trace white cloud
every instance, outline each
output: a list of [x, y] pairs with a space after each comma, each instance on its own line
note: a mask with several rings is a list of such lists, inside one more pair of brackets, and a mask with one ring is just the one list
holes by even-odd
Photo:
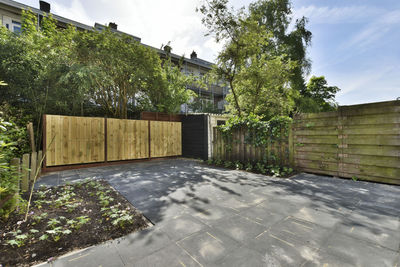
[[398, 65], [391, 65], [382, 68], [376, 67], [377, 68], [363, 70], [350, 73], [342, 73], [338, 75], [331, 75], [329, 79], [330, 84], [338, 85], [341, 90], [337, 95], [337, 100], [341, 105], [354, 104], [383, 101], [392, 100], [399, 96], [400, 96], [400, 80], [397, 74], [397, 71], [400, 66]]
[[66, 6], [56, 2], [52, 2], [51, 7], [51, 12], [57, 15], [80, 22], [80, 23], [87, 24], [91, 26], [95, 26], [94, 25], [88, 14], [86, 12], [82, 4], [79, 0], [74, 0], [72, 1], [71, 1], [69, 6]]
[[365, 27], [357, 34], [348, 41], [347, 43], [343, 46], [347, 48], [356, 46], [360, 48], [365, 48], [369, 45], [381, 40], [383, 37], [385, 35], [392, 30], [397, 31], [400, 23], [400, 10], [395, 10], [393, 11], [387, 12], [381, 16], [374, 20]]
[[[172, 1], [158, 0], [149, 0], [145, 1], [139, 0], [74, 0], [70, 1], [60, 0], [51, 1], [51, 9], [52, 13], [92, 26], [97, 22], [103, 24], [114, 22], [118, 25], [118, 29], [122, 31], [136, 36], [142, 38], [142, 43], [159, 48], [170, 40], [174, 53], [181, 55], [189, 56], [194, 49], [200, 58], [211, 61], [213, 61], [220, 46], [216, 44], [211, 37], [205, 37], [206, 29], [201, 22], [202, 15], [194, 10], [201, 4], [200, 0], [176, 0]], [[27, 4], [32, 5], [31, 0], [25, 0]]]
[[294, 18], [300, 18], [304, 16], [309, 18], [311, 24], [324, 24], [351, 23], [359, 22], [376, 15], [382, 13], [382, 10], [374, 7], [366, 6], [349, 6], [339, 7], [319, 6], [312, 5], [308, 6], [304, 6], [295, 10], [294, 11]]

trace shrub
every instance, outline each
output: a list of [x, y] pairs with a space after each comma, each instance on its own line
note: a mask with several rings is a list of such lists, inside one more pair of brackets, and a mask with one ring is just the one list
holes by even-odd
[[260, 162], [257, 162], [255, 166], [256, 171], [261, 172], [259, 173], [265, 174], [267, 173], [267, 169], [265, 168], [264, 163]]
[[224, 167], [227, 168], [232, 168], [234, 165], [234, 163], [230, 161], [225, 161], [224, 163]]
[[252, 163], [248, 162], [245, 167], [246, 172], [247, 171], [251, 171], [249, 172], [253, 171], [254, 168], [253, 167]]
[[20, 128], [13, 123], [5, 120], [2, 113], [0, 115], [0, 217], [8, 217], [11, 212], [17, 207], [17, 203], [21, 204], [21, 208], [23, 204], [24, 204], [18, 193], [19, 187], [19, 178], [17, 170], [12, 166], [10, 164], [11, 158], [20, 157], [21, 148], [18, 145], [21, 139], [26, 138], [26, 130]]
[[234, 166], [235, 164], [235, 168], [236, 170], [240, 170], [244, 169], [244, 165], [239, 161], [235, 161]]

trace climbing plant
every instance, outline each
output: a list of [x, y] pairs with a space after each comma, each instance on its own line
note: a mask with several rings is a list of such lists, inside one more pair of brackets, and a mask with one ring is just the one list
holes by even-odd
[[225, 140], [228, 143], [234, 142], [233, 137], [233, 133], [238, 130], [242, 129], [246, 130], [245, 140], [244, 140], [246, 144], [250, 144], [256, 146], [264, 146], [268, 144], [268, 142], [281, 141], [283, 138], [288, 137], [290, 124], [291, 124], [292, 120], [290, 117], [284, 116], [277, 116], [267, 121], [264, 121], [262, 116], [258, 116], [254, 114], [249, 114], [251, 115], [241, 117], [237, 116], [232, 117], [227, 121], [225, 125], [218, 126]]

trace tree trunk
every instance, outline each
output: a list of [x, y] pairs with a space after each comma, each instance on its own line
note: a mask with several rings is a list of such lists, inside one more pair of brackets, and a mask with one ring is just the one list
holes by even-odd
[[230, 81], [229, 81], [232, 93], [234, 97], [235, 102], [237, 111], [238, 111], [238, 115], [241, 116], [241, 110], [239, 105], [237, 96], [233, 87], [233, 83], [231, 79]]

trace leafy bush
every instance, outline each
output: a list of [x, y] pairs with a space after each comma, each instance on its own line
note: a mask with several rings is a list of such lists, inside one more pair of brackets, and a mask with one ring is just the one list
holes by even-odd
[[230, 161], [225, 161], [224, 163], [224, 167], [227, 168], [232, 168], [234, 165], [234, 163]]
[[255, 166], [255, 170], [263, 174], [266, 174], [267, 172], [267, 168], [266, 170], [265, 166], [263, 162], [257, 162]]
[[218, 166], [222, 166], [223, 165], [223, 161], [220, 159], [215, 159], [214, 162], [214, 164]]
[[247, 171], [251, 171], [250, 172], [254, 170], [252, 169], [254, 169], [252, 164], [249, 162], [248, 162], [245, 167], [246, 172]]
[[244, 169], [244, 165], [239, 161], [235, 161], [234, 166], [235, 164], [235, 168], [238, 170], [240, 170]]
[[233, 132], [238, 129], [245, 128], [247, 129], [248, 134], [245, 138], [245, 143], [257, 146], [264, 146], [273, 141], [279, 141], [287, 137], [288, 137], [289, 129], [292, 119], [286, 116], [280, 116], [274, 117], [268, 121], [264, 121], [263, 117], [250, 114], [249, 116], [243, 117], [236, 116], [232, 117], [227, 121], [225, 125], [219, 126], [219, 130], [223, 133], [224, 138], [228, 141], [231, 141]]
[[2, 113], [0, 113], [0, 217], [6, 217], [17, 207], [17, 203], [24, 204], [18, 193], [19, 187], [19, 178], [17, 170], [12, 166], [9, 165], [12, 158], [19, 157], [22, 151], [19, 145], [21, 143], [26, 139], [26, 131], [13, 123], [5, 120]]

